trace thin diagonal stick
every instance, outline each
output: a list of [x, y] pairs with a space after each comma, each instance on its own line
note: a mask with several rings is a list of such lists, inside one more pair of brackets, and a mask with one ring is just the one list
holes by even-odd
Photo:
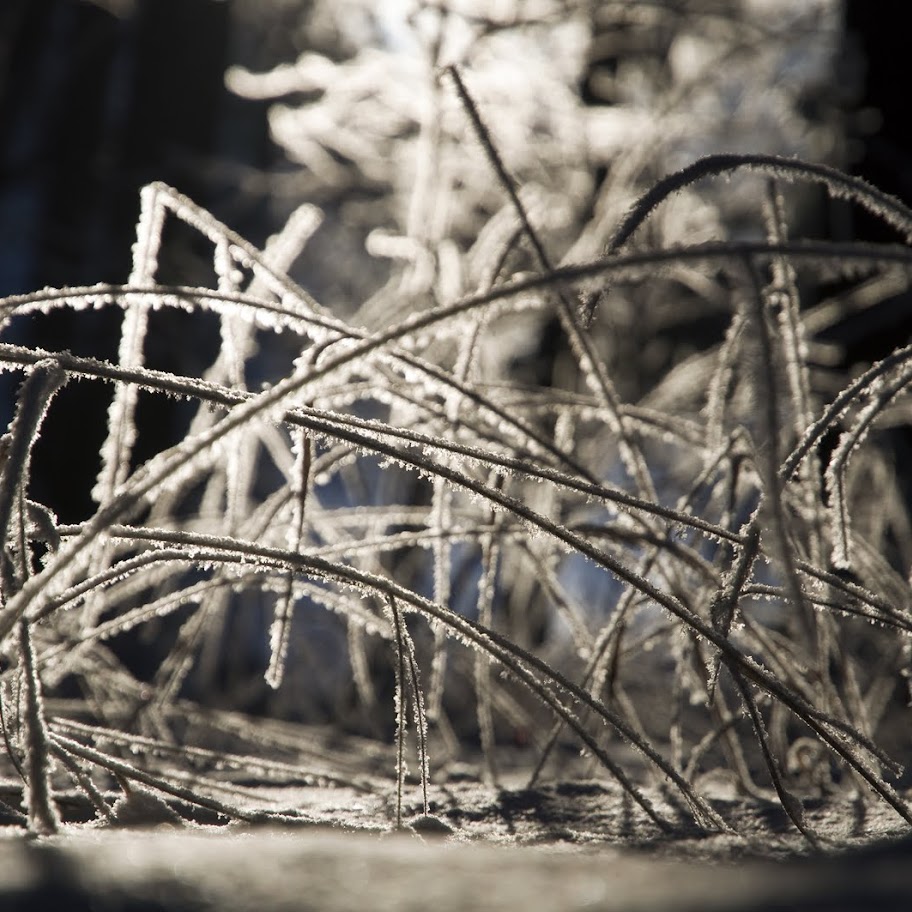
[[[619, 440], [621, 456], [628, 471], [642, 493], [646, 496], [656, 498], [650, 474], [623, 414], [619, 397], [601, 361], [580, 324], [579, 318], [561, 283], [555, 288], [559, 305], [559, 317], [588, 384], [607, 408]], [[502, 185], [508, 194], [543, 271], [551, 274], [554, 268], [540, 239], [530, 220], [516, 189], [516, 183], [507, 170], [487, 128], [455, 65], [451, 65], [445, 69], [452, 79], [460, 99], [471, 121], [477, 137]]]

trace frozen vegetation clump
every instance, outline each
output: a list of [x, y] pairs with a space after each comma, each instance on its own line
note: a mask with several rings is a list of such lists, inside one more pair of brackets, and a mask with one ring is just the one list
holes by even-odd
[[[822, 93], [838, 38], [838, 4], [717, 4], [541, 3], [392, 4], [316, 3], [306, 28], [360, 48], [337, 60], [314, 51], [262, 75], [232, 69], [228, 85], [244, 95], [276, 99], [271, 127], [322, 208], [305, 201], [260, 251], [172, 187], [146, 186], [127, 283], [38, 291], [0, 301], [0, 366], [22, 378], [13, 419], [4, 438], [0, 499], [0, 702], [9, 776], [22, 777], [25, 813], [5, 812], [39, 835], [59, 827], [61, 791], [81, 789], [100, 820], [116, 821], [120, 806], [154, 790], [174, 805], [236, 818], [290, 821], [296, 813], [253, 809], [238, 781], [305, 781], [388, 790], [400, 820], [404, 790], [424, 788], [458, 759], [476, 759], [483, 778], [591, 775], [613, 779], [661, 829], [675, 826], [645, 786], [659, 780], [705, 829], [729, 827], [701, 790], [707, 775], [721, 770], [745, 796], [776, 796], [794, 825], [814, 844], [802, 801], [854, 790], [912, 822], [894, 753], [907, 749], [904, 689], [910, 666], [912, 529], [896, 437], [910, 421], [911, 346], [872, 364], [849, 363], [829, 331], [909, 287], [912, 213], [898, 201], [820, 161], [839, 161], [834, 125], [801, 115], [802, 93]], [[77, 381], [105, 388], [110, 407], [90, 516], [66, 525], [32, 495], [31, 468], [42, 434]], [[322, 301], [292, 277], [331, 215], [336, 236], [363, 240], [375, 280], [361, 300]], [[16, 344], [18, 327], [59, 309], [118, 308], [123, 314], [116, 361]], [[198, 376], [150, 363], [145, 338], [176, 309], [218, 340], [216, 356]], [[892, 244], [797, 233], [828, 200], [865, 210], [893, 230]], [[213, 277], [205, 287], [161, 280], [159, 256], [176, 223], [193, 233]], [[180, 400], [181, 439], [145, 455], [144, 408], [161, 396]], [[325, 723], [395, 748], [333, 754]], [[641, 51], [598, 67], [622, 35]], [[342, 254], [335, 266], [357, 285], [358, 260]]]

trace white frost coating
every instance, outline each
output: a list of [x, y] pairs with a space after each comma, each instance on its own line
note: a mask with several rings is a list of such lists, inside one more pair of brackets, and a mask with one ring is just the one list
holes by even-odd
[[279, 234], [269, 237], [264, 253], [271, 267], [279, 272], [287, 272], [315, 232], [319, 229], [324, 217], [322, 210], [310, 203], [303, 203], [294, 210]]
[[[136, 437], [135, 414], [138, 390], [134, 384], [118, 382], [108, 413], [108, 433], [101, 450], [102, 466], [92, 494], [97, 503], [102, 504], [111, 499], [116, 488], [123, 483], [128, 474], [133, 445]], [[118, 356], [118, 366], [127, 370], [135, 370], [142, 367], [144, 359], [143, 345], [148, 324], [148, 305], [142, 297], [129, 297], [123, 319]]]
[[222, 292], [232, 292], [238, 289], [240, 274], [235, 267], [230, 244], [227, 238], [221, 238], [216, 241], [213, 259], [213, 264], [218, 283], [218, 290]]
[[275, 690], [279, 688], [283, 679], [290, 638], [293, 602], [284, 600], [280, 603], [282, 608], [277, 607], [270, 629], [269, 635], [270, 657], [269, 664], [265, 673], [265, 680], [269, 687]]
[[335, 74], [336, 64], [324, 56], [313, 53], [305, 53], [300, 56], [295, 64], [283, 64], [266, 73], [254, 73], [240, 66], [232, 66], [226, 72], [225, 83], [230, 90], [243, 97], [257, 100], [276, 98], [295, 92], [305, 92], [324, 88], [330, 84]]
[[[320, 221], [320, 212], [305, 204], [261, 253], [197, 206], [163, 184], [150, 188], [137, 244], [133, 285], [51, 291], [4, 301], [2, 316], [112, 304], [125, 309], [120, 368], [61, 353], [58, 363], [70, 376], [117, 383], [97, 516], [62, 531], [56, 551], [42, 541], [44, 568], [8, 600], [5, 617], [32, 616], [52, 671], [127, 683], [125, 697], [94, 688], [111, 719], [131, 718], [134, 681], [97, 644], [182, 604], [199, 605], [161, 668], [149, 725], [181, 715], [189, 704], [175, 699], [202, 643], [206, 658], [248, 644], [219, 638], [219, 605], [273, 608], [266, 678], [350, 675], [368, 711], [377, 701], [374, 658], [395, 641], [398, 666], [397, 723], [404, 734], [410, 688], [420, 742], [429, 712], [440, 736], [462, 704], [479, 705], [483, 747], [493, 755], [494, 734], [555, 716], [584, 740], [595, 718], [614, 724], [601, 703], [583, 711], [593, 668], [592, 691], [631, 700], [632, 728], [638, 695], [622, 689], [632, 673], [674, 699], [704, 705], [698, 669], [713, 666], [711, 652], [724, 656], [781, 706], [813, 729], [802, 703], [818, 687], [799, 662], [781, 681], [753, 603], [725, 641], [706, 625], [707, 602], [740, 551], [743, 513], [760, 494], [737, 317], [720, 350], [698, 347], [692, 358], [666, 339], [681, 320], [710, 313], [723, 320], [744, 287], [725, 246], [720, 260], [626, 267], [592, 348], [555, 355], [555, 376], [546, 381], [534, 374], [560, 292], [600, 292], [605, 273], [559, 288], [535, 261], [529, 234], [537, 233], [553, 259], [586, 247], [598, 255], [621, 211], [717, 107], [738, 105], [742, 69], [734, 65], [729, 94], [700, 84], [708, 55], [728, 48], [730, 15], [705, 17], [672, 40], [672, 60], [656, 62], [671, 84], [651, 120], [655, 89], [635, 59], [610, 75], [616, 100], [590, 110], [578, 103], [588, 26], [556, 2], [460, 0], [410, 17], [406, 4], [318, 0], [313, 7], [383, 32], [379, 46], [353, 60], [301, 59], [310, 77], [291, 66], [260, 78], [234, 70], [228, 82], [270, 98], [269, 92], [297, 91], [306, 76], [319, 95], [277, 111], [302, 160], [312, 158], [328, 181], [366, 178], [384, 229], [369, 238], [371, 251], [389, 258], [390, 280], [349, 322], [328, 313], [285, 274]], [[894, 364], [839, 400], [807, 447], [845, 428], [827, 482], [840, 531], [814, 526], [820, 540], [799, 542], [798, 554], [825, 553], [837, 542], [872, 593], [869, 597], [831, 577], [806, 584], [830, 622], [845, 605], [870, 620], [909, 625], [898, 608], [909, 594], [898, 574], [858, 540], [867, 523], [888, 530], [892, 520], [856, 512], [855, 468], [868, 468], [867, 418], [887, 407], [900, 377]], [[222, 324], [218, 358], [201, 380], [143, 368], [143, 339], [149, 312], [164, 307], [216, 315]], [[184, 397], [196, 411], [182, 442], [126, 477], [137, 388]], [[211, 241], [218, 288], [154, 288], [158, 234], [173, 215]], [[702, 183], [662, 205], [636, 243], [696, 242], [729, 230]], [[518, 228], [516, 203], [493, 175], [491, 153], [466, 139], [465, 114], [446, 80], [434, 81], [434, 66], [458, 60], [534, 230]], [[580, 362], [615, 367], [631, 382], [639, 365], [662, 364], [663, 376], [646, 401], [606, 403], [577, 374]], [[655, 474], [656, 501], [627, 496], [615, 433], [625, 423]], [[630, 18], [632, 28], [664, 24], [664, 4], [608, 4], [599, 9]], [[762, 552], [746, 586], [749, 600], [784, 600]], [[97, 596], [102, 611], [88, 615], [74, 654], [61, 607]], [[686, 671], [679, 694], [666, 687], [663, 659], [682, 661], [684, 641], [708, 652]], [[797, 538], [811, 521], [796, 493], [814, 474], [793, 476], [782, 484]], [[809, 360], [797, 326], [787, 325], [793, 402], [803, 395], [796, 373]], [[6, 344], [0, 348], [0, 370], [24, 370], [45, 354]], [[282, 331], [277, 362], [254, 361], [259, 329]], [[429, 66], [435, 24], [463, 20]], [[770, 305], [786, 303], [793, 279], [783, 259]], [[417, 664], [431, 658], [430, 708], [422, 709]], [[658, 310], [668, 330], [659, 340], [640, 332]], [[625, 141], [600, 130], [612, 117], [632, 126]], [[99, 541], [112, 545], [96, 575], [87, 557]], [[712, 191], [739, 204], [737, 176]], [[478, 651], [474, 675], [451, 637]], [[285, 686], [273, 699], [307, 699], [307, 688]], [[352, 659], [323, 648], [327, 630]], [[510, 682], [487, 672], [492, 659], [504, 663]], [[665, 607], [662, 624], [644, 632], [641, 623]], [[595, 189], [592, 164], [605, 164], [606, 180]], [[651, 743], [617, 729], [650, 757]], [[297, 660], [315, 645], [322, 665]], [[759, 110], [782, 112], [781, 93]], [[267, 661], [256, 629], [258, 673]], [[526, 16], [545, 15], [530, 27], [514, 24]], [[529, 279], [521, 297], [507, 283]]]
[[136, 240], [133, 246], [133, 265], [128, 284], [139, 286], [151, 286], [154, 282], [165, 214], [165, 209], [159, 198], [163, 185], [153, 184], [141, 188], [141, 204], [139, 220], [136, 227]]

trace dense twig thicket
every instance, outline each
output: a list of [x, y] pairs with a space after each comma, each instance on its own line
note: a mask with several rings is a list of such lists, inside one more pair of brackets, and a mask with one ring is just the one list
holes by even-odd
[[[224, 816], [257, 817], [233, 804], [230, 771], [359, 784], [359, 763], [318, 750], [311, 729], [279, 729], [218, 707], [218, 662], [251, 647], [232, 636], [237, 615], [270, 616], [259, 673], [299, 721], [326, 718], [395, 741], [400, 818], [408, 754], [415, 749], [422, 783], [473, 740], [493, 781], [504, 744], [520, 744], [533, 781], [568, 762], [565, 745], [582, 746], [660, 827], [672, 827], [644, 790], [651, 770], [681, 795], [701, 826], [728, 826], [700, 792], [701, 774], [724, 767], [747, 795], [774, 790], [795, 825], [813, 843], [801, 796], [857, 786], [912, 822], [889, 754], [909, 663], [911, 529], [903, 474], [891, 456], [891, 437], [907, 422], [912, 346], [871, 365], [847, 365], [826, 330], [906, 288], [912, 268], [912, 211], [837, 169], [781, 155], [797, 116], [795, 95], [764, 96], [787, 140], [768, 152], [706, 151], [674, 169], [702, 128], [680, 112], [717, 116], [725, 95], [713, 72], [727, 66], [729, 89], [781, 65], [779, 34], [696, 3], [683, 25], [661, 4], [597, 4], [597, 11], [543, 2], [533, 18], [472, 18], [429, 5], [409, 25], [422, 53], [367, 51], [345, 63], [312, 54], [262, 77], [233, 71], [229, 82], [249, 94], [306, 93], [303, 104], [276, 108], [274, 129], [311, 173], [340, 188], [370, 187], [385, 224], [367, 235], [368, 250], [391, 261], [389, 282], [340, 317], [288, 276], [323, 215], [304, 204], [261, 252], [168, 185], [144, 189], [131, 275], [125, 285], [48, 289], [0, 301], [0, 365], [25, 377], [4, 443], [0, 505], [2, 716], [8, 757], [27, 784], [27, 826], [52, 833], [60, 821], [54, 793], [69, 776], [105, 818], [113, 816], [102, 786], [147, 787]], [[31, 454], [75, 381], [106, 385], [111, 399], [92, 516], [66, 526], [30, 493]], [[580, 48], [611, 21], [655, 35], [675, 25], [677, 67], [617, 82], [617, 93], [665, 82], [648, 129], [632, 130], [623, 151], [611, 132], [636, 122], [635, 104], [584, 108], [572, 90]], [[120, 308], [124, 312], [115, 362], [17, 344], [10, 330], [51, 310]], [[148, 328], [180, 308], [219, 338], [218, 355], [200, 377], [155, 368], [144, 351]], [[866, 209], [896, 231], [894, 245], [795, 236], [797, 203], [826, 196]], [[161, 283], [160, 249], [176, 221], [191, 229], [212, 265], [209, 287]], [[183, 437], [143, 461], [135, 455], [145, 401], [173, 396], [185, 403]], [[697, 36], [709, 29], [722, 56], [698, 65]], [[503, 76], [507, 50], [521, 58], [527, 86]], [[230, 734], [248, 753], [221, 750]]]

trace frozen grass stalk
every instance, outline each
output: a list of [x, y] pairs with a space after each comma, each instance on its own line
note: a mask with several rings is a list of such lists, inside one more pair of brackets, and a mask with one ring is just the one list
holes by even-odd
[[[15, 416], [5, 443], [5, 460], [0, 477], [0, 557], [3, 561], [3, 601], [7, 601], [31, 573], [30, 559], [24, 533], [25, 515], [25, 491], [28, 481], [31, 452], [52, 398], [66, 380], [65, 374], [54, 361], [45, 361], [37, 364], [27, 376], [20, 389]], [[22, 618], [18, 624], [18, 648], [25, 693], [24, 730], [25, 765], [24, 799], [30, 833], [41, 836], [56, 833], [60, 821], [51, 785], [51, 761], [41, 682], [35, 660], [29, 620]], [[15, 547], [18, 566], [14, 562], [8, 548], [10, 526], [17, 524]]]
[[[27, 375], [4, 447], [0, 507], [4, 724], [13, 768], [24, 744], [30, 828], [50, 833], [56, 824], [49, 760], [71, 776], [101, 819], [114, 816], [94, 777], [164, 794], [168, 813], [300, 823], [307, 815], [255, 809], [232, 776], [313, 777], [383, 794], [399, 827], [408, 821], [407, 751], [417, 748], [424, 815], [448, 794], [434, 789], [461, 758], [494, 783], [516, 761], [531, 778], [605, 775], [647, 825], [673, 833], [689, 816], [708, 831], [730, 829], [703, 792], [704, 775], [724, 767], [755, 802], [775, 793], [802, 837], [817, 840], [801, 804], [862, 784], [909, 824], [912, 814], [893, 784], [898, 768], [877, 744], [902, 713], [892, 696], [908, 652], [912, 526], [891, 434], [908, 423], [912, 348], [899, 349], [873, 366], [843, 364], [827, 333], [842, 320], [906, 289], [912, 270], [912, 214], [904, 204], [829, 166], [768, 153], [708, 155], [669, 173], [689, 97], [717, 87], [709, 71], [663, 99], [670, 106], [608, 153], [600, 145], [621, 105], [582, 106], [577, 98], [590, 21], [503, 21], [459, 52], [452, 9], [416, 35], [417, 60], [379, 50], [352, 63], [309, 56], [278, 74], [231, 74], [230, 82], [264, 98], [297, 92], [272, 123], [326, 197], [358, 187], [340, 220], [304, 204], [262, 252], [170, 186], [146, 187], [128, 283], [36, 291], [0, 301], [0, 367]], [[31, 449], [55, 389], [73, 378], [109, 394], [108, 427], [90, 515], [63, 526], [29, 483]], [[118, 309], [124, 317], [116, 362], [19, 343], [18, 323], [87, 308]], [[806, 185], [865, 209], [894, 231], [896, 244], [795, 237], [794, 203]], [[195, 330], [214, 333], [212, 363], [157, 371], [145, 347], [177, 309]], [[211, 268], [210, 287], [164, 285], [159, 264], [173, 238], [190, 235]], [[298, 255], [319, 257], [337, 250], [342, 304], [325, 288], [318, 298], [294, 282]], [[180, 400], [181, 439], [157, 450], [142, 424], [145, 401]], [[322, 727], [328, 722], [391, 743], [333, 756]], [[525, 41], [522, 85], [490, 68], [507, 36]], [[46, 720], [41, 699], [61, 696], [64, 681], [85, 695]], [[378, 259], [366, 270], [344, 258], [365, 240]], [[355, 244], [335, 244], [336, 221], [366, 229]], [[824, 296], [834, 279], [850, 290], [836, 300], [803, 300], [807, 287]], [[809, 743], [804, 779], [786, 762]], [[229, 736], [241, 746], [221, 753], [207, 739]], [[281, 725], [243, 713], [252, 706], [287, 720]], [[22, 680], [22, 720], [8, 696]], [[154, 446], [140, 466], [136, 441]], [[133, 667], [138, 639], [147, 674]], [[732, 67], [748, 55], [726, 45]], [[362, 272], [383, 277], [362, 289]]]

